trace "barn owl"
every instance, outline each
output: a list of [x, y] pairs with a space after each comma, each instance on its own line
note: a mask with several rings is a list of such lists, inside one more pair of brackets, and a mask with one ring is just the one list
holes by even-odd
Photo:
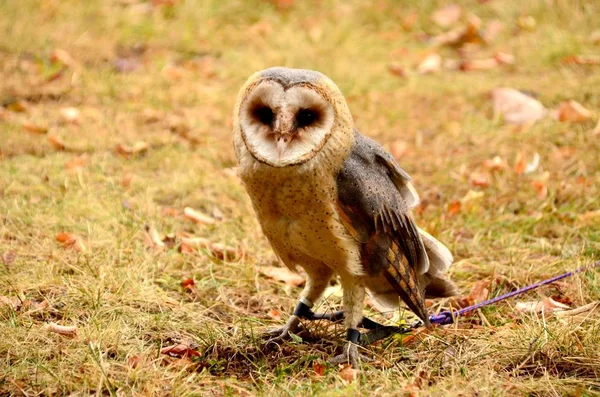
[[241, 177], [263, 231], [278, 258], [291, 270], [302, 267], [307, 275], [306, 284], [294, 313], [283, 327], [270, 333], [273, 341], [282, 341], [298, 328], [301, 318], [310, 320], [316, 317], [312, 309], [334, 275], [338, 274], [343, 290], [343, 319], [347, 332], [347, 341], [340, 355], [333, 358], [331, 362], [358, 365], [358, 343], [363, 335], [358, 328], [365, 328], [362, 312], [366, 291], [381, 307], [398, 308], [399, 298], [428, 326], [429, 321], [424, 298], [455, 295], [456, 287], [445, 274], [454, 259], [448, 249], [433, 237], [416, 226], [411, 210], [420, 202], [410, 177], [380, 145], [357, 131], [344, 96], [331, 79], [316, 71], [275, 67], [254, 73], [239, 91], [234, 112], [233, 140]]

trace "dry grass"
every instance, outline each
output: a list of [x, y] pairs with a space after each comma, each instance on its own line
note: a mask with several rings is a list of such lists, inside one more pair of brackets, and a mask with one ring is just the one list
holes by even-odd
[[[515, 312], [514, 301], [483, 309], [481, 314], [450, 326], [404, 339], [396, 336], [363, 352], [375, 360], [364, 365], [357, 382], [348, 383], [325, 361], [343, 342], [332, 329], [309, 324], [310, 335], [277, 349], [263, 349], [258, 333], [281, 323], [295, 303], [299, 290], [259, 276], [255, 267], [271, 264], [275, 258], [261, 234], [242, 186], [226, 169], [235, 165], [230, 136], [232, 107], [238, 87], [253, 71], [277, 64], [321, 70], [337, 82], [346, 95], [359, 128], [388, 147], [398, 138], [408, 145], [400, 163], [414, 178], [425, 203], [418, 213], [419, 223], [449, 245], [457, 258], [451, 274], [466, 295], [477, 280], [490, 280], [492, 296], [593, 261], [600, 250], [600, 228], [592, 213], [600, 208], [600, 138], [591, 134], [594, 122], [575, 124], [545, 120], [521, 131], [492, 118], [488, 90], [501, 85], [532, 91], [550, 108], [569, 98], [600, 112], [600, 66], [562, 65], [565, 55], [598, 53], [599, 47], [590, 40], [600, 9], [595, 0], [463, 1], [466, 8], [486, 21], [498, 18], [506, 26], [494, 44], [477, 50], [480, 57], [501, 50], [515, 54], [516, 65], [477, 72], [443, 71], [438, 74], [400, 78], [387, 72], [389, 62], [411, 63], [430, 48], [419, 36], [441, 32], [428, 18], [441, 1], [297, 2], [290, 10], [280, 10], [268, 1], [189, 1], [153, 8], [136, 1], [22, 1], [0, 2], [0, 255], [0, 294], [6, 298], [0, 305], [0, 394], [162, 394], [243, 395], [251, 394], [394, 395], [596, 395], [600, 393], [600, 320], [597, 316], [573, 326], [551, 317]], [[144, 226], [153, 226], [162, 234], [187, 232], [243, 250], [244, 258], [221, 261], [205, 249], [182, 255], [176, 248], [149, 249], [144, 237]], [[600, 299], [600, 274], [589, 272], [523, 297], [553, 296], [576, 307]], [[471, 185], [468, 177], [495, 155], [507, 160], [511, 168], [491, 175], [487, 189]], [[186, 205], [223, 218], [214, 225], [197, 225], [164, 209], [182, 210]], [[516, 175], [512, 168], [520, 152], [530, 157], [538, 151], [542, 165], [530, 175]], [[178, 359], [159, 354], [162, 347], [183, 341], [200, 353], [191, 359]], [[54, 238], [60, 232], [75, 233], [87, 249], [63, 248]], [[21, 123], [30, 122], [65, 142], [64, 150], [52, 145], [47, 136], [26, 131]], [[116, 154], [115, 146], [147, 142], [148, 150], [129, 156]], [[48, 332], [46, 323], [78, 326], [76, 337]], [[64, 71], [50, 57], [58, 47], [73, 58]], [[449, 207], [473, 191], [484, 193], [453, 214]], [[71, 106], [81, 111], [77, 124], [64, 121], [59, 110]], [[517, 32], [517, 21], [531, 15], [537, 23], [533, 29]], [[543, 181], [547, 172], [547, 196], [538, 196], [532, 181]], [[409, 32], [400, 25], [414, 11], [419, 16]], [[331, 296], [322, 308], [339, 306], [339, 298]], [[456, 50], [443, 48], [443, 57], [458, 58]], [[326, 365], [325, 376], [315, 374], [315, 363]], [[194, 278], [193, 288], [182, 288], [181, 280]], [[115, 65], [136, 70], [118, 73]]]

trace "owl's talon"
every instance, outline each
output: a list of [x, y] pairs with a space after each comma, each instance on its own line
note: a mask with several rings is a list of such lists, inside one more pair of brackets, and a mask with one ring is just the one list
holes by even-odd
[[351, 342], [347, 342], [343, 349], [343, 353], [333, 357], [329, 361], [332, 365], [349, 364], [355, 369], [359, 369], [358, 368], [359, 359], [362, 362], [368, 362], [372, 360], [358, 353], [358, 345]]
[[299, 317], [295, 315], [292, 315], [284, 326], [279, 328], [267, 331], [263, 336], [268, 339], [264, 345], [268, 345], [282, 342], [286, 340], [291, 339], [290, 333], [294, 333], [299, 327], [300, 321]]

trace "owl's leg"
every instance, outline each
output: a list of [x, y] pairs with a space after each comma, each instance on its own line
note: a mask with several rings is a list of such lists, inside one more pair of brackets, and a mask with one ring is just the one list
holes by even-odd
[[289, 334], [295, 332], [300, 324], [300, 319], [303, 318], [311, 319], [314, 314], [311, 309], [314, 302], [318, 300], [328, 285], [330, 279], [333, 274], [332, 270], [326, 267], [312, 267], [306, 266], [307, 278], [305, 287], [302, 293], [295, 311], [290, 317], [287, 322], [283, 327], [266, 332], [266, 336], [270, 338], [267, 342], [267, 344], [280, 342], [291, 337]]
[[347, 342], [343, 349], [343, 353], [332, 358], [330, 362], [334, 364], [339, 364], [350, 363], [353, 368], [358, 368], [358, 361], [360, 357], [358, 351], [358, 345], [361, 335], [357, 328], [363, 319], [362, 312], [365, 293], [365, 288], [361, 280], [351, 276], [342, 277], [343, 299], [343, 303], [345, 315], [345, 319], [344, 323], [347, 329]]

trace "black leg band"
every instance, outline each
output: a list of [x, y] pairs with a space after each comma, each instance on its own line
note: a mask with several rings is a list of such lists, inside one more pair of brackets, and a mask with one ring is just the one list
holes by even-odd
[[297, 305], [293, 314], [301, 318], [306, 319], [313, 319], [314, 315], [314, 313], [309, 306], [302, 302], [299, 302]]
[[353, 343], [358, 344], [360, 343], [361, 334], [357, 329], [349, 328], [347, 330], [347, 340]]

